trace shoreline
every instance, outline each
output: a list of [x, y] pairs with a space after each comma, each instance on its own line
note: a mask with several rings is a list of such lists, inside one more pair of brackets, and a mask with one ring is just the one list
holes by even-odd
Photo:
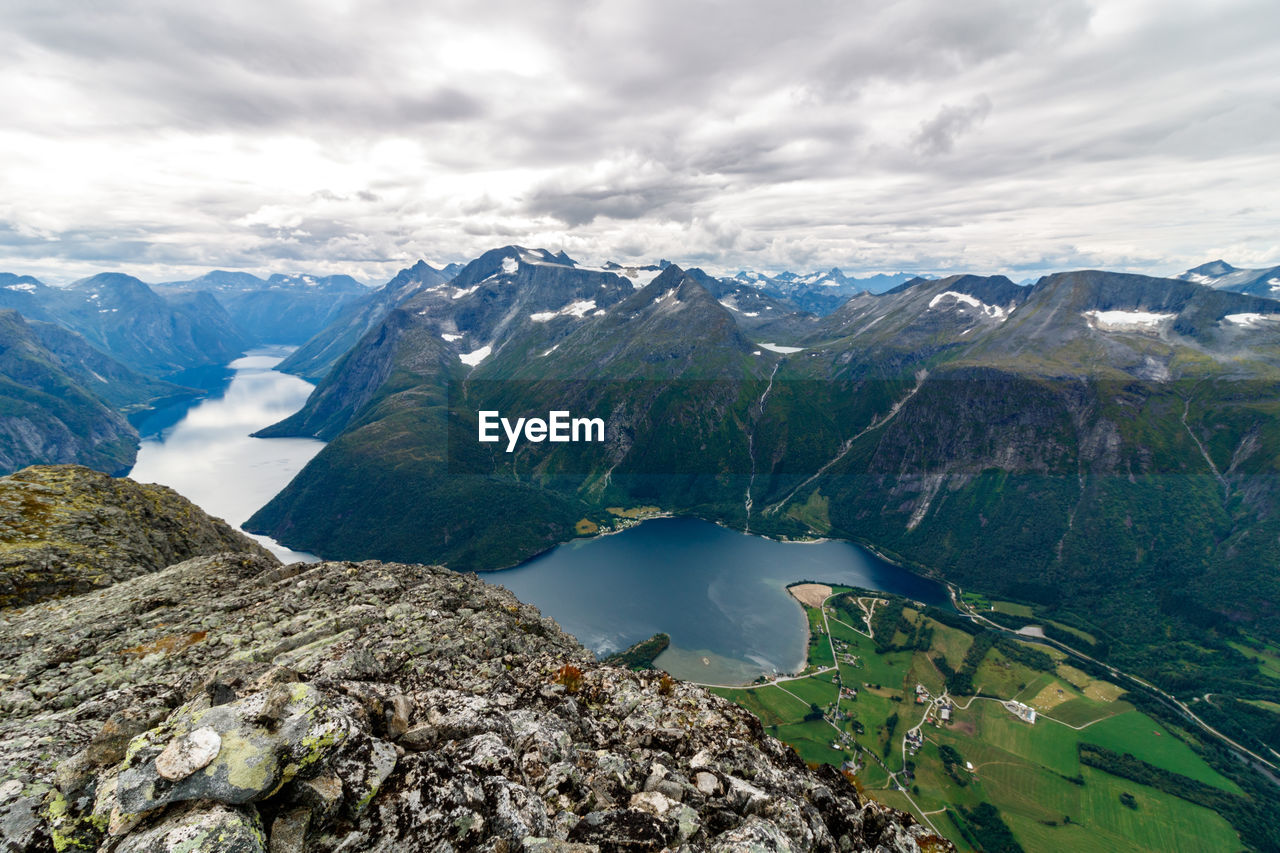
[[[562, 546], [589, 542], [622, 533], [649, 521], [664, 519], [687, 519], [708, 522], [727, 531], [783, 544], [818, 544], [841, 542], [856, 546], [887, 565], [917, 578], [937, 584], [943, 592], [946, 605], [958, 611], [951, 598], [951, 586], [949, 582], [935, 575], [924, 573], [914, 566], [889, 556], [874, 545], [858, 539], [817, 535], [809, 537], [795, 538], [748, 532], [719, 519], [707, 519], [695, 514], [682, 515], [667, 510], [638, 518], [617, 517], [616, 525], [587, 536], [576, 536], [554, 544], [524, 559], [501, 567], [472, 570], [488, 583], [503, 587], [501, 578], [487, 577], [524, 566]], [[795, 677], [807, 668], [812, 631], [808, 623], [804, 604], [789, 593], [789, 588], [805, 582], [828, 583], [839, 583], [834, 581], [811, 578], [806, 580], [799, 580], [783, 585], [786, 596], [798, 610], [798, 614], [805, 623], [804, 641], [796, 662], [791, 668], [778, 671], [777, 676]], [[888, 593], [902, 597], [922, 607], [929, 606], [911, 596], [894, 593]], [[747, 687], [756, 683], [754, 679], [736, 686]], [[757, 677], [771, 675], [762, 669]]]

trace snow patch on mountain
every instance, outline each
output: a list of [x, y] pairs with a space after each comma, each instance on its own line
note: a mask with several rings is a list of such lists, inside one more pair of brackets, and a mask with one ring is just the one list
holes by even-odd
[[1149, 330], [1155, 330], [1163, 323], [1172, 319], [1176, 314], [1118, 310], [1104, 311], [1091, 310], [1082, 313], [1086, 320], [1092, 326], [1104, 331]]
[[805, 348], [779, 345], [772, 343], [760, 343], [759, 346], [776, 353], [785, 354], [790, 354], [800, 352]]
[[1280, 315], [1272, 314], [1250, 313], [1226, 314], [1222, 320], [1227, 323], [1247, 328], [1256, 328], [1261, 327], [1268, 323], [1272, 323], [1280, 320]]
[[618, 274], [629, 280], [633, 288], [638, 290], [643, 288], [649, 284], [661, 274], [662, 270], [658, 270], [638, 269], [628, 268]]
[[491, 354], [492, 350], [490, 344], [468, 353], [460, 353], [459, 358], [463, 363], [473, 367], [479, 364]]
[[949, 299], [979, 310], [988, 316], [1003, 321], [1007, 319], [1014, 309], [1012, 308], [1006, 309], [999, 306], [991, 305], [982, 302], [972, 295], [954, 291], [946, 291], [933, 297], [927, 308], [932, 309], [945, 300]]
[[592, 300], [582, 300], [573, 302], [556, 311], [541, 312], [530, 314], [530, 320], [537, 323], [545, 323], [559, 316], [571, 316], [581, 319], [596, 308], [596, 302]]

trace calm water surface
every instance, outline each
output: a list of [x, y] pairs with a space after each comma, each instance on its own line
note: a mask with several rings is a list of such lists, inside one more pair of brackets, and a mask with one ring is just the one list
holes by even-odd
[[783, 543], [732, 531], [709, 522], [691, 519], [654, 519], [615, 535], [567, 543], [514, 569], [484, 576], [488, 581], [506, 586], [522, 600], [535, 605], [597, 653], [617, 651], [661, 631], [670, 634], [673, 646], [658, 659], [658, 665], [680, 678], [712, 683], [746, 683], [762, 673], [793, 671], [803, 666], [807, 648], [807, 625], [802, 609], [784, 590], [788, 584], [807, 579], [883, 590], [949, 609], [946, 591], [940, 584], [915, 575], [847, 542]]
[[[808, 579], [883, 590], [941, 606], [949, 606], [944, 587], [888, 563], [856, 545], [843, 542], [781, 543], [692, 519], [654, 519], [614, 535], [567, 543], [512, 570], [486, 575], [488, 581], [506, 586], [523, 600], [535, 605], [597, 653], [616, 651], [663, 631], [672, 637], [672, 647], [658, 659], [658, 665], [680, 678], [720, 684], [747, 683], [763, 672], [792, 671], [804, 665], [808, 628], [801, 608], [784, 590], [788, 584]], [[324, 445], [312, 439], [254, 439], [250, 434], [301, 409], [313, 386], [302, 379], [272, 370], [291, 348], [257, 349], [227, 366], [175, 377], [175, 381], [209, 390], [204, 398], [153, 412], [135, 424], [144, 438], [131, 476], [137, 481], [167, 484], [206, 510], [238, 527], [280, 491]], [[264, 537], [255, 537], [285, 561], [317, 559], [312, 555], [289, 550]]]
[[[291, 346], [255, 349], [226, 367], [173, 377], [173, 381], [209, 389], [209, 394], [194, 403], [186, 402], [151, 413], [135, 424], [143, 438], [136, 463], [129, 476], [139, 482], [168, 485], [209, 513], [238, 527], [287, 485], [294, 475], [325, 445], [320, 440], [288, 438], [256, 439], [249, 435], [299, 410], [314, 386], [304, 380], [272, 369], [292, 350]], [[264, 536], [252, 536], [286, 562], [318, 559], [313, 555], [288, 549]]]

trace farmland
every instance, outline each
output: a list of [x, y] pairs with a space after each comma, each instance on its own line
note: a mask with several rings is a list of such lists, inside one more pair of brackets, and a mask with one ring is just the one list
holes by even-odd
[[[807, 677], [715, 691], [757, 714], [769, 732], [792, 746], [805, 761], [844, 766], [870, 796], [915, 815], [965, 850], [977, 850], [990, 828], [983, 825], [977, 807], [987, 802], [1025, 850], [1232, 850], [1243, 846], [1231, 823], [1208, 807], [1080, 762], [1080, 743], [1094, 744], [1236, 797], [1243, 792], [1196, 753], [1189, 733], [1157, 721], [1125, 700], [1122, 689], [1070, 665], [1062, 652], [1038, 645], [982, 636], [983, 630], [890, 596], [836, 586], [823, 608], [806, 607], [811, 637]], [[1026, 720], [1007, 709], [1005, 699], [1023, 703]]]

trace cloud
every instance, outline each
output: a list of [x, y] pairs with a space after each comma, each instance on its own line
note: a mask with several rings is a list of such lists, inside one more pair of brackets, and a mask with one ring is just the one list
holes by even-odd
[[376, 282], [422, 256], [437, 262], [464, 260], [498, 243], [545, 245], [589, 260], [670, 258], [718, 269], [839, 266], [850, 271], [1036, 270], [1076, 264], [1174, 272], [1229, 249], [1238, 265], [1277, 261], [1280, 171], [1273, 144], [1280, 129], [1280, 80], [1273, 72], [1280, 19], [1263, 0], [1161, 3], [1154, 0], [976, 0], [972, 2], [819, 0], [799, 7], [757, 0], [707, 2], [431, 4], [430, 10], [408, 0], [225, 0], [216, 4], [176, 4], [153, 0], [59, 3], [13, 0], [0, 8], [0, 159], [0, 268], [70, 279], [97, 268], [121, 267], [151, 279], [188, 277], [210, 266], [270, 271], [350, 271]]
[[912, 142], [916, 149], [927, 155], [937, 155], [949, 153], [954, 148], [957, 138], [985, 120], [991, 109], [991, 100], [984, 95], [980, 95], [965, 105], [944, 105], [934, 117], [922, 123]]

